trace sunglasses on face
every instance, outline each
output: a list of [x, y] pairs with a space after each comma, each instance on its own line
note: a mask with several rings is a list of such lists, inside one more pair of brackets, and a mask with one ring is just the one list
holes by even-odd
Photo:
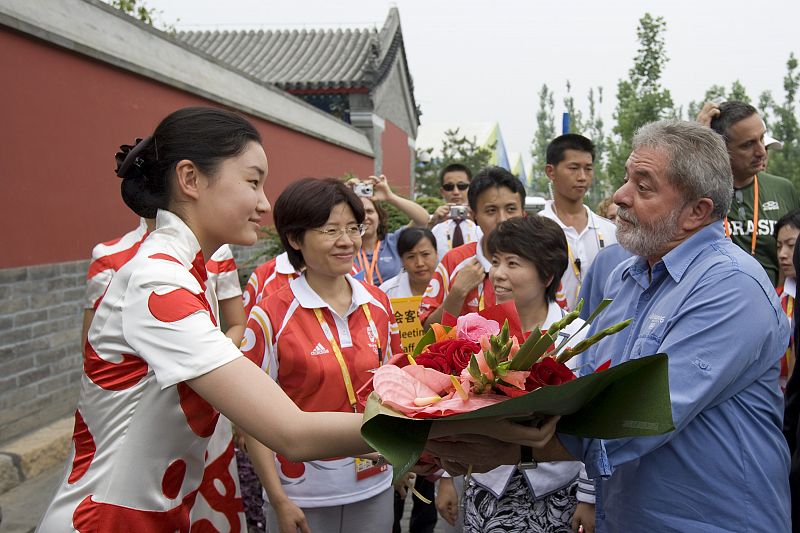
[[461, 191], [466, 191], [469, 187], [469, 183], [464, 182], [460, 182], [456, 184], [452, 183], [447, 183], [442, 185], [442, 189], [449, 192], [453, 191], [457, 187]]

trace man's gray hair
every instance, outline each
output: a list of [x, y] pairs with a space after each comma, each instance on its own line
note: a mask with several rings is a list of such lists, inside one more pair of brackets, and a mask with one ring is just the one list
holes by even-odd
[[664, 151], [668, 157], [667, 178], [671, 184], [683, 193], [685, 203], [705, 197], [711, 199], [714, 205], [712, 216], [716, 219], [724, 218], [729, 210], [733, 194], [733, 178], [729, 156], [722, 136], [707, 127], [694, 122], [671, 120], [663, 120], [644, 125], [635, 134], [633, 140], [633, 150], [643, 147]]

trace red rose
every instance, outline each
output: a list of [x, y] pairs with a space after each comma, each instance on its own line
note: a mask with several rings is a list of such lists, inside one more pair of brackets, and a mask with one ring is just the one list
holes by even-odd
[[437, 353], [424, 352], [416, 357], [415, 362], [419, 365], [436, 370], [445, 374], [450, 374], [450, 364], [446, 357], [443, 354]]
[[557, 362], [553, 357], [546, 357], [533, 365], [529, 375], [526, 380], [525, 387], [527, 391], [534, 390], [542, 386], [551, 385], [558, 385], [572, 380], [576, 378], [572, 371], [564, 364]]
[[430, 366], [419, 360], [425, 356], [441, 356], [447, 364], [447, 370], [440, 370], [445, 373], [451, 373], [458, 376], [468, 365], [472, 355], [480, 350], [480, 345], [474, 342], [460, 339], [449, 339], [434, 343], [426, 347], [426, 351], [416, 358], [416, 362], [425, 366]]

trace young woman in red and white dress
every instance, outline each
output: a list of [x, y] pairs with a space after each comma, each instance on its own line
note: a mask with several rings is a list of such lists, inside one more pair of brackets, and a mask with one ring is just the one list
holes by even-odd
[[[206, 468], [196, 503], [193, 508], [192, 523], [202, 520], [208, 521], [224, 532], [236, 524], [244, 525], [242, 502], [237, 471], [237, 466], [233, 451], [233, 437], [230, 423], [222, 416], [209, 442], [205, 460]], [[156, 219], [140, 217], [140, 223], [136, 228], [119, 238], [96, 245], [92, 252], [92, 260], [88, 268], [82, 341], [85, 346], [89, 328], [99, 302], [117, 271], [137, 253], [139, 247], [156, 225]], [[211, 302], [217, 302], [211, 309], [218, 323], [222, 317], [226, 326], [225, 334], [238, 346], [241, 342], [244, 332], [246, 317], [242, 303], [242, 292], [238, 279], [238, 271], [230, 246], [226, 244], [218, 249], [205, 264], [207, 273], [206, 298]], [[228, 487], [232, 484], [235, 490], [220, 490], [218, 486]]]
[[[219, 531], [246, 531], [239, 479], [237, 472], [238, 467], [234, 453], [232, 428], [229, 421], [221, 416], [210, 439], [205, 457], [205, 469], [199, 492], [192, 510], [191, 524], [203, 521], [213, 524]], [[156, 219], [141, 217], [138, 227], [120, 238], [96, 245], [92, 253], [92, 259], [87, 274], [86, 304], [82, 337], [84, 346], [95, 309], [117, 271], [136, 255], [139, 247], [156, 225]], [[236, 264], [230, 247], [226, 244], [218, 249], [206, 263], [207, 278], [205, 294], [217, 322], [222, 318], [226, 326], [225, 334], [237, 346], [241, 343], [246, 322]]]
[[[219, 329], [204, 290], [207, 277], [204, 259], [225, 243], [251, 245], [256, 239], [261, 217], [270, 209], [263, 190], [268, 164], [257, 130], [244, 118], [226, 111], [208, 108], [186, 108], [171, 114], [160, 123], [151, 137], [124, 149], [118, 175], [122, 177], [123, 200], [141, 217], [156, 219], [156, 228], [141, 245], [136, 255], [117, 272], [100, 302], [88, 334], [70, 463], [38, 529], [43, 533], [70, 531], [108, 532], [123, 529], [140, 532], [188, 531], [204, 470], [204, 455], [220, 411], [250, 434], [292, 460], [355, 455], [371, 451], [360, 435], [361, 416], [353, 413], [301, 411], [265, 373], [245, 357]], [[489, 424], [433, 424], [430, 437], [463, 433], [492, 434], [506, 440], [538, 445], [552, 437], [555, 423], [542, 432], [498, 420]]]
[[[394, 355], [402, 352], [396, 322], [388, 297], [376, 287], [356, 280], [349, 275], [355, 255], [361, 247], [364, 213], [361, 200], [339, 180], [306, 178], [290, 185], [277, 199], [274, 210], [275, 225], [292, 265], [302, 273], [285, 287], [254, 306], [250, 313], [242, 351], [269, 373], [302, 410], [352, 412], [358, 409], [356, 392], [371, 379], [371, 371]], [[362, 530], [367, 523], [372, 531], [390, 531], [392, 522], [391, 471], [349, 456], [321, 461], [293, 462], [248, 438], [248, 452], [265, 489], [268, 502], [264, 510], [269, 531], [305, 531], [344, 532]]]
[[[85, 298], [82, 343], [85, 344], [87, 334], [97, 306], [116, 272], [136, 254], [140, 245], [154, 228], [156, 222], [154, 218], [147, 219], [140, 216], [139, 226], [119, 238], [98, 244], [92, 249], [92, 257], [87, 273], [87, 284]], [[246, 322], [246, 314], [242, 304], [242, 292], [238, 279], [238, 272], [231, 248], [227, 244], [220, 247], [206, 263], [208, 278], [207, 287], [213, 290], [219, 305], [219, 313], [227, 325], [226, 334], [236, 344], [240, 343]]]
[[[776, 222], [774, 231], [777, 247], [777, 253], [780, 271], [780, 276], [783, 280], [776, 289], [780, 299], [782, 308], [790, 321], [792, 321], [796, 296], [797, 278], [793, 262], [793, 255], [797, 239], [800, 234], [800, 210], [796, 210], [786, 214]], [[785, 390], [788, 380], [793, 372], [796, 360], [796, 348], [794, 344], [794, 338], [790, 336], [789, 345], [781, 361], [781, 367], [779, 380], [782, 390]]]

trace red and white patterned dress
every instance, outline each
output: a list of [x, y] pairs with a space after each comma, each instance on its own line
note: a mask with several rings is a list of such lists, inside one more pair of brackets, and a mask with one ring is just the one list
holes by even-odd
[[127, 233], [122, 237], [96, 245], [92, 251], [92, 258], [87, 273], [87, 285], [84, 308], [89, 309], [94, 309], [108, 286], [115, 273], [137, 253], [139, 247], [149, 233], [144, 218], [140, 218], [137, 228]]
[[242, 356], [237, 347], [220, 331], [214, 313], [217, 298], [206, 292], [206, 270], [199, 244], [190, 229], [173, 213], [159, 210], [156, 228], [140, 246], [138, 253], [116, 273], [99, 304], [89, 332], [73, 439], [74, 445], [71, 463], [38, 529], [43, 533], [68, 531], [95, 532], [125, 531], [152, 532], [217, 531], [219, 526], [206, 519], [192, 520], [192, 510], [205, 504], [220, 511], [228, 523], [227, 531], [244, 531], [240, 500], [237, 511], [226, 507], [236, 489], [236, 465], [223, 453], [220, 460], [204, 468], [210, 438], [217, 426], [219, 413], [184, 383]]
[[216, 251], [206, 263], [206, 267], [208, 278], [206, 285], [208, 289], [213, 290], [216, 295], [218, 301], [228, 300], [228, 299], [242, 296], [242, 290], [239, 283], [238, 270], [230, 246], [225, 244]]
[[243, 295], [245, 314], [249, 316], [251, 309], [262, 300], [288, 284], [290, 280], [297, 278], [299, 274], [290, 263], [285, 251], [274, 258], [258, 266], [251, 275], [245, 288]]

